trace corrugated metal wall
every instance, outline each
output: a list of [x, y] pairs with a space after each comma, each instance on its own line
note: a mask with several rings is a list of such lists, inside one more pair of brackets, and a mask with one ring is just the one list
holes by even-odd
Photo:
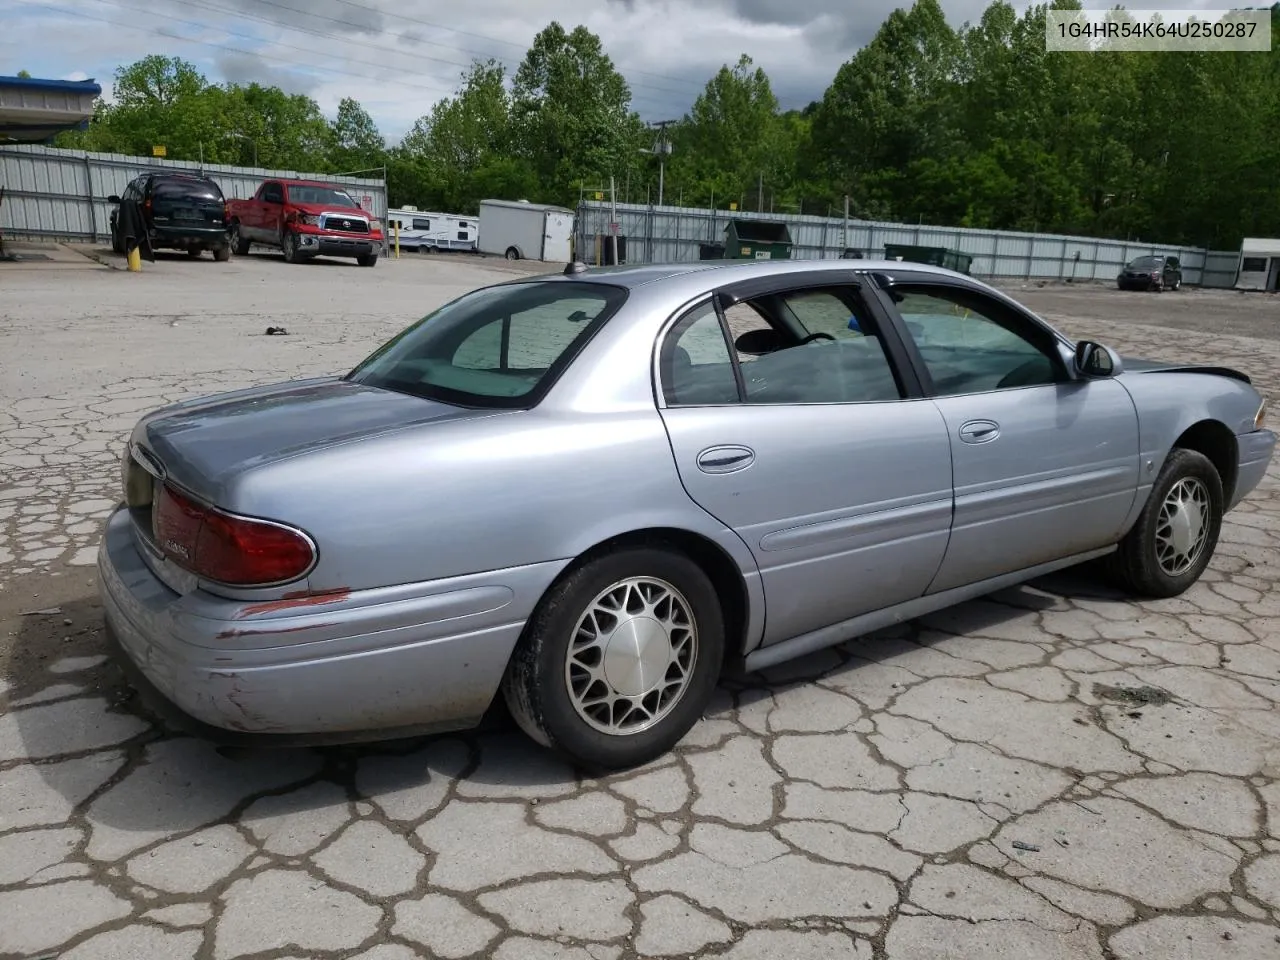
[[313, 178], [345, 187], [351, 195], [377, 217], [386, 217], [386, 182], [302, 172], [239, 167], [77, 151], [30, 145], [0, 145], [0, 185], [6, 189], [0, 213], [0, 231], [7, 238], [107, 241], [111, 206], [105, 198], [123, 193], [128, 183], [141, 172], [156, 169], [202, 172], [217, 182], [228, 198], [250, 198], [262, 180], [270, 177]]
[[[846, 241], [843, 219], [834, 218], [688, 208], [617, 204], [619, 235], [626, 237], [626, 259], [632, 263], [678, 262], [698, 260], [700, 244], [723, 243], [725, 227], [730, 219], [767, 220], [787, 222], [793, 240], [792, 257], [799, 259], [838, 258], [845, 246], [860, 249], [867, 258], [882, 257], [886, 243], [950, 248], [972, 255], [971, 273], [988, 278], [1063, 279], [1112, 282], [1123, 265], [1136, 256], [1161, 253], [1180, 257], [1185, 283], [1215, 287], [1234, 286], [1239, 253], [1169, 245], [1135, 243], [1068, 236], [850, 220]], [[609, 237], [610, 204], [590, 200], [579, 207], [578, 248], [594, 258], [597, 235]]]

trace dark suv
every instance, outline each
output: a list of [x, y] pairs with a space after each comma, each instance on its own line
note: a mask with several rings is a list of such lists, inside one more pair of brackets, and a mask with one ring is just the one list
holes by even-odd
[[120, 231], [119, 205], [122, 201], [136, 201], [147, 229], [151, 249], [180, 249], [197, 258], [205, 250], [212, 250], [215, 261], [229, 261], [231, 252], [226, 231], [226, 201], [218, 185], [208, 177], [179, 173], [145, 173], [131, 181], [122, 196], [111, 195], [107, 201], [117, 205], [110, 218], [112, 249], [118, 253], [125, 253], [125, 240]]
[[1136, 258], [1125, 265], [1117, 278], [1118, 288], [1122, 290], [1133, 289], [1161, 291], [1165, 289], [1176, 290], [1180, 287], [1182, 277], [1179, 258], [1167, 256], [1144, 256]]

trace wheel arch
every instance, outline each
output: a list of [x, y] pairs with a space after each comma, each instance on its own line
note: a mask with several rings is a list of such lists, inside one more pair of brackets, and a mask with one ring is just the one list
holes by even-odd
[[539, 600], [538, 606], [565, 577], [596, 559], [617, 550], [632, 547], [656, 547], [673, 549], [685, 555], [702, 569], [711, 581], [719, 600], [725, 627], [724, 666], [740, 661], [746, 652], [747, 633], [752, 613], [751, 597], [741, 568], [724, 548], [705, 535], [681, 528], [659, 526], [635, 529], [610, 536], [581, 552], [561, 570]]
[[1173, 443], [1172, 449], [1188, 449], [1202, 454], [1213, 464], [1222, 482], [1224, 505], [1232, 503], [1238, 472], [1238, 443], [1231, 429], [1219, 420], [1203, 419], [1186, 428]]

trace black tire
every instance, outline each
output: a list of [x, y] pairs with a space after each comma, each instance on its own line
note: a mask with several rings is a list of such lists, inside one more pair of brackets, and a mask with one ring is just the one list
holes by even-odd
[[[1108, 571], [1126, 590], [1144, 597], [1165, 599], [1180, 595], [1197, 581], [1211, 560], [1219, 538], [1224, 508], [1224, 497], [1221, 478], [1209, 458], [1195, 451], [1175, 447], [1164, 463], [1143, 509], [1133, 527], [1121, 542], [1117, 551], [1107, 558]], [[1204, 540], [1190, 565], [1183, 570], [1171, 569], [1161, 563], [1158, 544], [1163, 526], [1161, 514], [1169, 495], [1184, 481], [1203, 486], [1208, 513]]]
[[241, 235], [241, 229], [239, 221], [233, 221], [228, 231], [229, 243], [231, 249], [236, 256], [244, 256], [248, 255], [251, 243]]
[[214, 248], [213, 253], [214, 260], [218, 262], [226, 262], [230, 260], [232, 253], [231, 249], [229, 245], [225, 245]]
[[[518, 726], [535, 741], [592, 770], [612, 770], [634, 767], [661, 756], [675, 746], [699, 719], [712, 696], [719, 676], [725, 642], [723, 614], [713, 584], [701, 568], [683, 553], [664, 547], [631, 547], [599, 557], [569, 572], [547, 592], [532, 616], [511, 658], [502, 686], [505, 701]], [[573, 702], [566, 670], [571, 641], [590, 606], [604, 592], [631, 578], [651, 579], [672, 586], [687, 607], [693, 626], [693, 649], [683, 690], [650, 727], [630, 733], [606, 733], [586, 721]]]
[[519, 260], [520, 256], [519, 251], [513, 246], [505, 250], [505, 258], [512, 261]]
[[283, 231], [281, 238], [281, 247], [284, 258], [287, 263], [296, 264], [301, 262], [301, 257], [298, 252], [296, 234], [290, 231]]
[[378, 254], [369, 254], [365, 255], [357, 256], [357, 263], [362, 267], [371, 267], [375, 266], [378, 260]]

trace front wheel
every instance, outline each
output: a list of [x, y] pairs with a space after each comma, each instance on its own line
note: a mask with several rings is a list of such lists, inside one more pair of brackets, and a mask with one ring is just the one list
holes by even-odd
[[1147, 502], [1133, 528], [1124, 538], [1115, 554], [1108, 558], [1111, 571], [1124, 587], [1136, 594], [1154, 598], [1168, 598], [1180, 595], [1196, 582], [1212, 558], [1219, 537], [1224, 509], [1224, 497], [1221, 478], [1210, 460], [1198, 452], [1177, 447], [1171, 453], [1160, 471]]
[[520, 259], [519, 251], [513, 246], [508, 248], [505, 253], [505, 257], [507, 260], [514, 261]]
[[289, 231], [285, 231], [282, 236], [281, 242], [281, 246], [284, 258], [286, 262], [293, 264], [299, 263], [301, 260], [298, 250], [297, 235]]
[[589, 768], [609, 770], [636, 766], [661, 756], [678, 743], [698, 720], [716, 688], [725, 642], [723, 616], [714, 587], [702, 569], [684, 554], [668, 548], [627, 548], [589, 562], [570, 573], [548, 592], [531, 618], [514, 653], [503, 682], [504, 699], [519, 726], [534, 740]]

